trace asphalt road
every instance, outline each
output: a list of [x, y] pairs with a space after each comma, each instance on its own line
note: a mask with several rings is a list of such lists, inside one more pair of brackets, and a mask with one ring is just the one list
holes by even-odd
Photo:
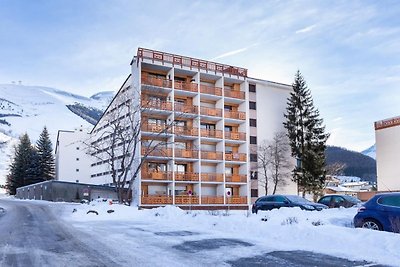
[[75, 237], [80, 235], [74, 228], [64, 224], [53, 215], [50, 208], [46, 204], [26, 201], [9, 201], [0, 199], [0, 266], [4, 267], [11, 266], [27, 266], [31, 267], [38, 266], [55, 266], [59, 267], [66, 266], [128, 266], [126, 263], [120, 261], [116, 255], [107, 255], [104, 251], [104, 247], [96, 247], [96, 243], [91, 240], [85, 242]]

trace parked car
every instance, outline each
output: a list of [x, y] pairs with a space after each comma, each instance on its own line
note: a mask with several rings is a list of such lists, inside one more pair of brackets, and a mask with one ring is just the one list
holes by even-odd
[[267, 210], [278, 209], [282, 207], [299, 207], [304, 210], [321, 210], [327, 208], [327, 206], [322, 204], [312, 202], [301, 197], [296, 195], [268, 195], [270, 196], [265, 196], [258, 198], [255, 202], [252, 207], [252, 213], [256, 213], [260, 210]]
[[383, 231], [381, 230], [400, 233], [400, 193], [384, 193], [382, 194], [377, 194], [365, 203], [358, 211], [354, 218], [354, 226], [359, 227]]
[[358, 198], [351, 196], [346, 195], [332, 194], [333, 195], [328, 195], [321, 197], [318, 201], [318, 203], [323, 204], [329, 207], [330, 208], [336, 208], [343, 207], [347, 208], [359, 205], [362, 203]]

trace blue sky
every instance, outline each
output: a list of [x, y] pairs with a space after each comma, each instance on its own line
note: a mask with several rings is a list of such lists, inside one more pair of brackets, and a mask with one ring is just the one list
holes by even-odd
[[249, 68], [249, 76], [291, 84], [297, 68], [302, 72], [312, 92], [315, 104], [319, 110], [331, 135], [328, 143], [359, 151], [368, 147], [374, 143], [373, 121], [400, 115], [400, 1], [139, 1], [121, 0], [115, 1], [75, 0], [0, 0], [0, 83], [8, 83], [21, 80], [23, 84], [50, 86], [87, 96], [103, 90], [117, 90], [130, 71], [129, 62], [139, 46], [240, 66]]

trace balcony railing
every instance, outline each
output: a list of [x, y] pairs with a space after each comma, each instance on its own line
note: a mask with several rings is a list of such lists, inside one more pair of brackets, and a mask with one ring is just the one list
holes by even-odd
[[141, 152], [143, 156], [146, 155], [150, 156], [167, 157], [172, 157], [172, 150], [171, 148], [153, 147], [142, 147]]
[[162, 132], [167, 133], [172, 133], [172, 128], [166, 125], [162, 125], [153, 123], [143, 123], [141, 126], [141, 130], [145, 132], [162, 133]]
[[231, 175], [229, 174], [225, 174], [225, 181], [228, 182], [238, 182], [243, 183], [247, 182], [247, 175], [241, 175], [235, 174]]
[[143, 204], [160, 205], [171, 204], [173, 203], [173, 199], [172, 196], [168, 196], [152, 195], [148, 195], [146, 196], [142, 196], [141, 199], [141, 203]]
[[201, 159], [212, 160], [222, 160], [223, 158], [223, 154], [222, 152], [210, 151], [201, 151]]
[[143, 170], [141, 176], [142, 180], [167, 180], [171, 181], [173, 176], [173, 173], [171, 172], [165, 172], [161, 171], [155, 172], [145, 172]]
[[188, 128], [190, 127], [182, 126], [174, 126], [174, 131], [175, 135], [179, 135], [194, 136], [198, 136], [198, 128], [194, 127]]
[[175, 80], [174, 84], [174, 88], [180, 90], [182, 90], [192, 92], [198, 92], [198, 87], [197, 83], [189, 83], [181, 81], [177, 81]]
[[244, 100], [245, 98], [245, 92], [241, 91], [237, 91], [226, 89], [224, 91], [225, 97], [229, 97], [233, 98], [242, 99]]
[[223, 136], [223, 132], [220, 130], [201, 129], [200, 131], [201, 137], [219, 138], [222, 138]]
[[245, 120], [246, 118], [246, 114], [245, 112], [237, 111], [233, 111], [225, 110], [224, 113], [224, 117], [227, 118], [242, 120]]
[[223, 182], [223, 179], [224, 175], [219, 173], [202, 173], [201, 176], [201, 181], [206, 182]]
[[143, 75], [141, 79], [142, 84], [147, 85], [155, 86], [159, 87], [172, 88], [172, 81], [167, 79], [159, 78], [155, 76], [147, 75]]
[[144, 108], [154, 109], [163, 110], [172, 111], [172, 102], [166, 101], [148, 100], [142, 100], [141, 102], [141, 106]]
[[222, 109], [206, 107], [200, 107], [200, 113], [201, 115], [210, 116], [221, 117], [222, 115]]
[[195, 204], [199, 204], [199, 197], [197, 196], [186, 196], [176, 195], [175, 198], [175, 204], [179, 205], [180, 204], [188, 205]]
[[187, 105], [179, 103], [175, 103], [174, 105], [175, 111], [185, 113], [198, 114], [198, 107], [193, 105]]
[[183, 149], [175, 149], [175, 157], [184, 158], [198, 158], [198, 152], [197, 150]]
[[226, 197], [226, 203], [229, 204], [247, 204], [247, 197], [245, 196], [232, 196], [230, 197]]
[[202, 196], [201, 199], [201, 204], [224, 204], [224, 197], [222, 196]]
[[190, 173], [180, 172], [176, 172], [175, 175], [175, 181], [199, 181], [199, 174], [197, 173]]
[[209, 86], [201, 84], [200, 85], [200, 92], [202, 93], [214, 95], [218, 96], [222, 96], [222, 88], [219, 87]]
[[237, 153], [225, 152], [225, 160], [228, 161], [238, 161], [245, 162], [247, 159], [247, 154], [245, 153]]
[[225, 134], [225, 139], [236, 140], [245, 141], [246, 139], [246, 133], [238, 132], [234, 132], [226, 131]]

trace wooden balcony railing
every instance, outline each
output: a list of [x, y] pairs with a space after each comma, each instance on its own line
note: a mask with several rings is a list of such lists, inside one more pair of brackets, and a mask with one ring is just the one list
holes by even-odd
[[173, 173], [171, 172], [165, 172], [161, 171], [155, 172], [146, 172], [142, 171], [141, 176], [142, 179], [145, 180], [166, 180], [171, 181], [173, 176]]
[[236, 140], [245, 141], [246, 139], [246, 133], [238, 132], [232, 132], [226, 131], [225, 134], [225, 139]]
[[222, 160], [223, 158], [223, 154], [222, 152], [210, 151], [201, 151], [201, 159], [216, 160]]
[[175, 111], [179, 112], [195, 114], [198, 114], [198, 106], [191, 105], [187, 105], [179, 103], [175, 103], [174, 105]]
[[182, 126], [174, 126], [174, 131], [175, 135], [181, 135], [194, 136], [198, 136], [198, 128], [194, 127], [188, 128], [190, 127]]
[[167, 133], [172, 133], [172, 128], [166, 125], [162, 125], [153, 123], [143, 123], [141, 126], [141, 130], [145, 132], [162, 133], [162, 132]]
[[141, 79], [142, 84], [147, 85], [155, 86], [159, 87], [172, 88], [172, 81], [167, 79], [159, 78], [155, 76], [149, 75], [143, 75]]
[[192, 92], [198, 92], [198, 87], [197, 83], [189, 83], [181, 81], [175, 81], [174, 83], [174, 87], [175, 89], [187, 91]]
[[201, 199], [201, 204], [224, 204], [224, 197], [222, 196], [202, 196]]
[[229, 118], [241, 120], [245, 120], [246, 118], [246, 114], [245, 112], [237, 111], [233, 111], [225, 110], [224, 112], [224, 116], [225, 118]]
[[186, 196], [176, 195], [175, 198], [175, 204], [179, 205], [180, 204], [188, 205], [195, 204], [199, 204], [199, 197], [197, 196]]
[[200, 85], [200, 91], [201, 93], [210, 94], [218, 96], [222, 96], [222, 88], [219, 87], [209, 86], [201, 84]]
[[247, 197], [245, 196], [232, 196], [230, 197], [226, 197], [226, 203], [229, 204], [247, 204]]
[[227, 89], [224, 90], [225, 97], [228, 97], [241, 99], [245, 99], [245, 92], [241, 91], [235, 91]]
[[214, 108], [204, 107], [200, 107], [200, 113], [201, 115], [210, 116], [221, 117], [222, 115], [222, 109]]
[[223, 132], [220, 130], [213, 130], [205, 129], [201, 129], [200, 131], [201, 137], [219, 138], [221, 138], [223, 137]]
[[183, 149], [175, 149], [175, 157], [184, 158], [198, 158], [198, 152], [197, 150]]
[[172, 111], [172, 102], [166, 101], [148, 100], [142, 100], [141, 103], [142, 108], [145, 108], [163, 110]]
[[225, 160], [228, 161], [238, 161], [245, 162], [247, 159], [247, 154], [245, 153], [237, 153], [225, 152]]
[[197, 173], [191, 173], [179, 172], [175, 172], [175, 181], [199, 181], [199, 174]]
[[223, 174], [215, 173], [202, 173], [201, 176], [201, 181], [210, 182], [223, 182], [223, 178], [224, 176]]
[[161, 205], [171, 204], [173, 203], [173, 199], [172, 196], [168, 196], [152, 195], [148, 195], [146, 196], [142, 196], [141, 198], [141, 202], [142, 204]]
[[142, 147], [141, 152], [143, 156], [146, 155], [151, 156], [168, 157], [172, 157], [172, 150], [171, 148], [153, 147]]
[[231, 175], [229, 174], [225, 174], [225, 181], [228, 182], [235, 182], [246, 183], [247, 181], [247, 175], [241, 175], [235, 174]]

